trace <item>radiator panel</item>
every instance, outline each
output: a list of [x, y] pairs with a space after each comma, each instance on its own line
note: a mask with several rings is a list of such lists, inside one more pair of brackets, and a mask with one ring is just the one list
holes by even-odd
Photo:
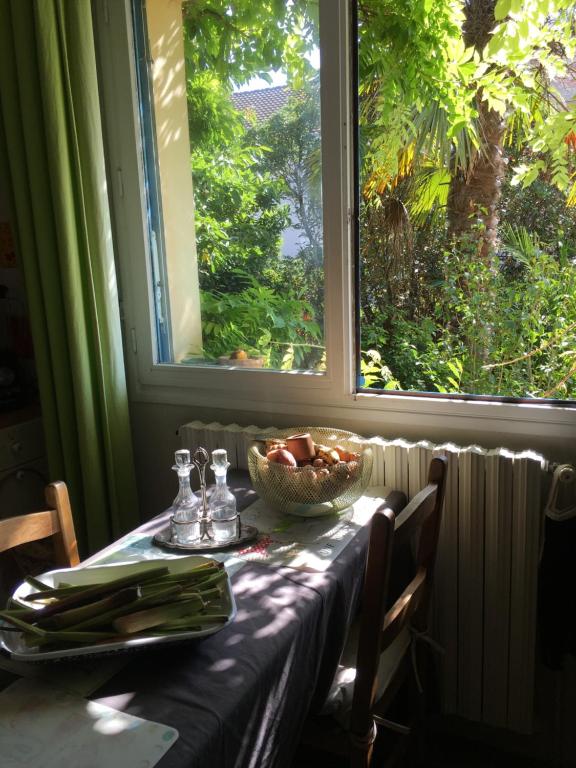
[[459, 625], [458, 577], [459, 527], [458, 513], [459, 449], [450, 443], [437, 448], [433, 454], [446, 456], [448, 464], [446, 481], [445, 502], [440, 531], [434, 583], [434, 628], [435, 634], [444, 651], [441, 661], [442, 675], [442, 699], [444, 712], [451, 713], [458, 713], [458, 647]]
[[513, 464], [512, 455], [493, 450], [486, 457], [485, 563], [489, 563], [490, 567], [485, 569], [484, 588], [485, 614], [483, 676], [492, 683], [484, 689], [483, 719], [488, 725], [497, 726], [508, 719], [509, 654], [510, 650], [510, 622], [501, 618], [509, 616], [511, 595], [512, 508], [513, 502]]
[[513, 490], [511, 568], [510, 631], [508, 720], [510, 729], [525, 733], [531, 733], [534, 702], [534, 682], [537, 606], [537, 566], [539, 555], [541, 524], [541, 484], [540, 459], [534, 454], [521, 455], [513, 458]]

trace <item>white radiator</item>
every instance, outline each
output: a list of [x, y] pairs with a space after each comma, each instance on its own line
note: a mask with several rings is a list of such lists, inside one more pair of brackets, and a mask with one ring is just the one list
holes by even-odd
[[[448, 460], [447, 486], [435, 579], [434, 635], [446, 651], [442, 657], [442, 686], [444, 710], [475, 721], [524, 733], [532, 732], [534, 703], [537, 592], [537, 579], [543, 506], [541, 486], [546, 460], [534, 452], [513, 453], [504, 449], [486, 450], [477, 446], [461, 447], [452, 444], [436, 445], [426, 442], [413, 443], [373, 437], [374, 463], [371, 485], [383, 485], [406, 492], [410, 498], [425, 485], [429, 461], [433, 455], [445, 455]], [[201, 445], [210, 452], [216, 448], [224, 448], [233, 467], [247, 469], [247, 449], [256, 435], [274, 435], [275, 428], [244, 427], [196, 421], [183, 425], [179, 430], [181, 445], [192, 450]]]

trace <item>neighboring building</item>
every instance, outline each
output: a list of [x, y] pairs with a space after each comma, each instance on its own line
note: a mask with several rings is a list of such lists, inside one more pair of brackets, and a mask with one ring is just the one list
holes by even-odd
[[261, 123], [266, 121], [287, 104], [289, 96], [289, 88], [286, 86], [277, 86], [268, 88], [236, 92], [232, 94], [232, 100], [234, 105], [237, 110], [245, 113], [250, 116], [255, 116], [257, 123]]

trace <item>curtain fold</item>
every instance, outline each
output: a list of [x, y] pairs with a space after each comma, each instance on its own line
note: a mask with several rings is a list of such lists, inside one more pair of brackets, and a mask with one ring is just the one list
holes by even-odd
[[8, 179], [17, 242], [25, 276], [51, 478], [65, 480], [70, 491], [78, 536], [84, 552], [92, 552], [139, 523], [116, 280], [112, 244], [90, 4], [89, 0], [0, 0], [0, 157]]

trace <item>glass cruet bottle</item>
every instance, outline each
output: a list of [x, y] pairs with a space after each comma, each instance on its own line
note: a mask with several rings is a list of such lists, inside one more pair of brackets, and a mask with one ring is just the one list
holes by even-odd
[[237, 516], [236, 499], [229, 489], [227, 483], [227, 471], [230, 465], [227, 459], [227, 452], [223, 449], [217, 449], [212, 452], [212, 462], [211, 467], [215, 477], [215, 485], [209, 498], [209, 510], [213, 534], [216, 541], [225, 541], [235, 537], [237, 533]]
[[193, 491], [190, 484], [190, 473], [194, 465], [190, 460], [190, 452], [186, 449], [182, 449], [175, 452], [175, 464], [172, 469], [177, 473], [179, 485], [178, 493], [172, 504], [172, 528], [173, 538], [179, 543], [188, 543], [200, 537], [200, 522], [202, 506], [200, 499]]

